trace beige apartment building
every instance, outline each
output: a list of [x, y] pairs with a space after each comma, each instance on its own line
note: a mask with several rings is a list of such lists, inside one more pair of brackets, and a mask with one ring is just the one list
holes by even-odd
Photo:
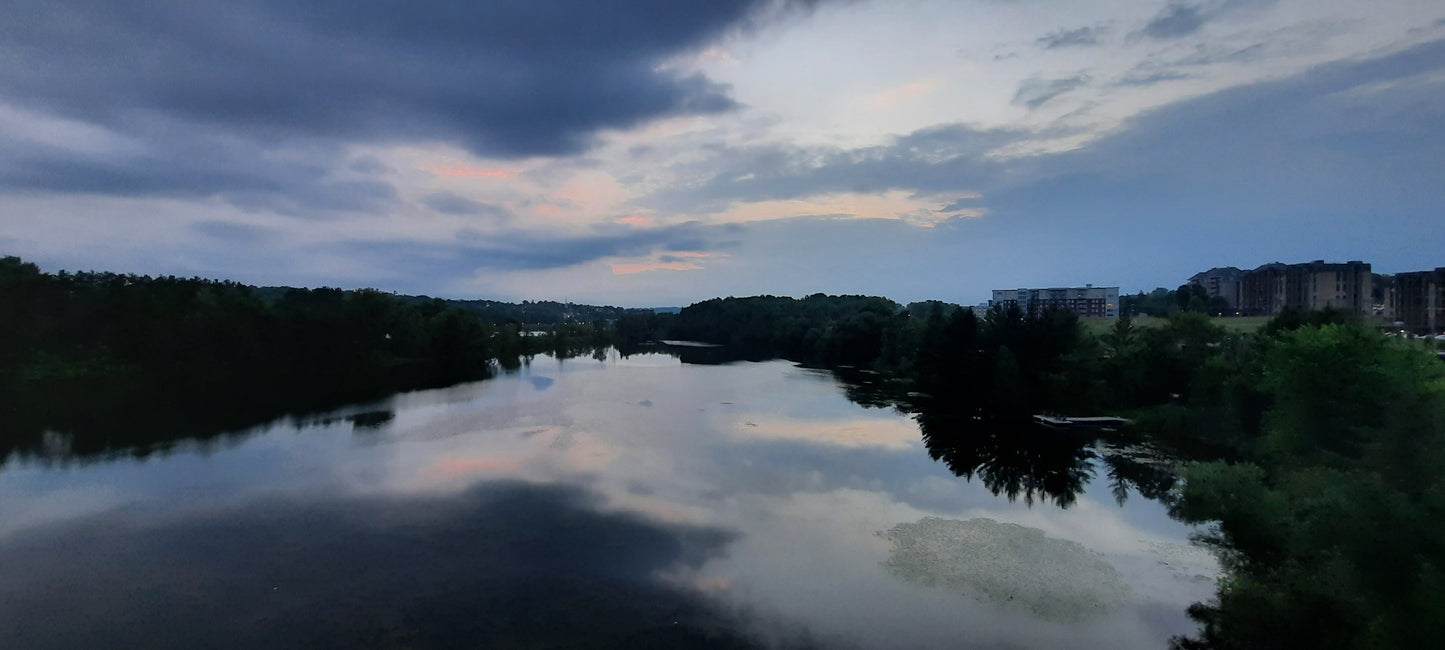
[[1332, 263], [1318, 260], [1306, 263], [1285, 265], [1277, 262], [1263, 265], [1251, 271], [1245, 271], [1239, 281], [1240, 310], [1255, 315], [1275, 315], [1287, 308], [1315, 310], [1329, 308], [1345, 310], [1368, 315], [1373, 309], [1373, 276], [1370, 264], [1359, 261]]

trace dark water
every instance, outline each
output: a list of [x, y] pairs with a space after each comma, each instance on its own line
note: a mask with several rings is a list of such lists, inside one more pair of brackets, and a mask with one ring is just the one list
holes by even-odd
[[1147, 455], [1078, 440], [1020, 445], [1008, 438], [950, 441], [946, 424], [928, 420], [928, 446], [915, 419], [890, 409], [861, 407], [831, 375], [778, 362], [688, 366], [666, 355], [537, 361], [513, 374], [452, 388], [405, 394], [299, 422], [282, 421], [235, 436], [175, 445], [165, 453], [87, 462], [67, 461], [63, 437], [52, 440], [50, 458], [13, 459], [0, 470], [0, 636], [3, 647], [1055, 647], [1156, 648], [1191, 628], [1184, 607], [1212, 595], [1217, 565], [1151, 497], [1168, 485], [1149, 481]]

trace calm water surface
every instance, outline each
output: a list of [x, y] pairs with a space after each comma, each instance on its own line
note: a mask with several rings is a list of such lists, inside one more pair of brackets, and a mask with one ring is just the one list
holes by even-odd
[[979, 477], [968, 482], [931, 458], [911, 416], [852, 403], [832, 375], [782, 362], [688, 365], [665, 355], [613, 355], [604, 360], [539, 358], [514, 374], [445, 389], [411, 393], [301, 421], [282, 420], [221, 441], [182, 444], [149, 458], [75, 462], [12, 459], [0, 472], [0, 631], [5, 647], [921, 647], [1049, 647], [1164, 648], [1170, 635], [1192, 631], [1184, 608], [1213, 594], [1217, 565], [1154, 500], [1119, 494], [1091, 450], [1081, 466], [1088, 481], [1070, 505], [995, 496]]

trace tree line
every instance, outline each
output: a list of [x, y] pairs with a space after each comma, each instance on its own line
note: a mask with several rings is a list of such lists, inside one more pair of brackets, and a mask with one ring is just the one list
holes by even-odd
[[[401, 391], [488, 377], [495, 363], [509, 368], [542, 351], [565, 357], [589, 354], [614, 342], [612, 325], [603, 320], [524, 323], [510, 317], [538, 313], [552, 317], [556, 303], [528, 303], [515, 310], [502, 310], [499, 303], [472, 304], [396, 295], [370, 290], [252, 288], [235, 282], [94, 272], [47, 273], [17, 257], [0, 258], [0, 458], [9, 449], [38, 446], [46, 430], [67, 433], [79, 452], [132, 447], [174, 431], [192, 435], [250, 424], [286, 413], [327, 408]], [[596, 315], [602, 308], [568, 305], [573, 314]]]

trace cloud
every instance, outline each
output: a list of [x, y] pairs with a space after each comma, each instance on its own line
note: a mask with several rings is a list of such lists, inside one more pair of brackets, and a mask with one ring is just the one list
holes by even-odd
[[888, 108], [903, 102], [925, 95], [935, 89], [939, 85], [935, 82], [921, 81], [916, 81], [903, 84], [869, 96], [866, 103], [871, 108], [876, 110]]
[[270, 230], [248, 224], [234, 222], [213, 220], [197, 222], [192, 226], [196, 231], [213, 238], [231, 243], [244, 244], [258, 244], [272, 239], [274, 235]]
[[347, 174], [378, 175], [388, 170], [373, 158], [342, 162], [351, 146], [446, 142], [491, 159], [572, 155], [592, 147], [603, 129], [624, 129], [667, 116], [716, 113], [737, 108], [726, 87], [699, 76], [666, 69], [667, 60], [775, 16], [798, 13], [794, 2], [786, 12], [767, 0], [722, 0], [718, 2], [603, 5], [587, 2], [432, 2], [424, 11], [395, 0], [292, 2], [245, 0], [217, 5], [172, 0], [120, 4], [98, 0], [13, 0], [0, 9], [0, 110], [24, 111], [42, 135], [76, 123], [119, 145], [99, 151], [70, 143], [40, 142], [9, 130], [0, 140], [0, 187], [13, 190], [141, 196], [216, 197], [257, 208], [304, 213], [315, 210], [381, 210], [395, 198], [378, 180], [356, 181]]
[[759, 5], [746, 0], [605, 7], [588, 2], [496, 3], [452, 2], [431, 4], [425, 12], [392, 0], [293, 3], [259, 0], [205, 6], [177, 0], [131, 5], [75, 0], [58, 7], [46, 0], [15, 0], [5, 10], [6, 65], [0, 68], [0, 90], [6, 101], [91, 122], [119, 127], [137, 115], [158, 115], [174, 121], [205, 124], [267, 138], [326, 135], [352, 140], [415, 138], [457, 139], [475, 153], [493, 156], [558, 155], [584, 150], [598, 129], [628, 127], [649, 119], [672, 114], [718, 112], [735, 106], [722, 87], [696, 76], [678, 76], [656, 69], [668, 57], [702, 45], [745, 20]]
[[363, 155], [354, 160], [346, 167], [352, 171], [361, 174], [380, 174], [390, 172], [393, 170], [375, 156], [367, 155]]
[[494, 205], [470, 199], [448, 192], [438, 192], [430, 195], [423, 200], [424, 204], [432, 210], [446, 214], [460, 216], [485, 216], [500, 221], [508, 219], [511, 215], [504, 209]]
[[422, 282], [429, 286], [472, 277], [481, 272], [533, 271], [566, 268], [608, 258], [646, 258], [655, 254], [692, 255], [696, 252], [708, 252], [729, 246], [728, 231], [725, 227], [706, 227], [694, 221], [672, 226], [653, 228], [600, 226], [581, 234], [561, 235], [538, 231], [513, 229], [494, 232], [464, 230], [448, 241], [387, 241], [355, 240], [325, 245], [312, 250], [313, 254], [350, 260], [365, 268], [374, 269], [379, 274], [365, 280], [371, 282], [385, 281], [389, 289], [408, 291], [420, 288], [396, 283]]
[[[725, 212], [736, 202], [780, 201], [809, 197], [884, 194], [893, 189], [906, 188], [923, 192], [946, 191], [956, 196], [960, 190], [977, 190], [976, 184], [995, 177], [1000, 163], [988, 154], [1038, 135], [1030, 129], [984, 128], [961, 124], [946, 124], [913, 131], [877, 146], [853, 149], [824, 146], [807, 147], [772, 144], [739, 147], [715, 146], [707, 149], [712, 155], [695, 163], [674, 167], [683, 179], [638, 200], [639, 205], [665, 213], [707, 214]], [[766, 219], [788, 215], [772, 213]]]
[[1206, 0], [1195, 2], [1187, 0], [1170, 0], [1166, 6], [1135, 34], [1161, 40], [1174, 39], [1192, 34], [1198, 31], [1207, 23], [1229, 13], [1244, 11], [1265, 9], [1276, 4], [1278, 0]]
[[[1159, 107], [1130, 119], [1114, 131], [1066, 151], [1012, 157], [997, 155], [1000, 150], [1072, 133], [980, 128], [957, 124], [922, 129], [877, 146], [857, 149], [769, 146], [719, 150], [705, 165], [717, 173], [644, 198], [659, 210], [698, 207], [711, 213], [740, 202], [786, 201], [843, 192], [879, 195], [895, 190], [942, 198], [942, 209], [977, 207], [991, 211], [986, 221], [1014, 218], [1032, 222], [1056, 219], [1064, 207], [1082, 203], [1140, 206], [1145, 221], [1186, 209], [1243, 201], [1231, 211], [1261, 214], [1286, 205], [1338, 212], [1348, 206], [1364, 215], [1379, 213], [1371, 197], [1387, 196], [1391, 205], [1425, 205], [1435, 181], [1445, 188], [1439, 165], [1429, 162], [1445, 144], [1445, 111], [1436, 99], [1442, 91], [1437, 76], [1445, 71], [1444, 39], [1376, 59], [1323, 65], [1295, 76], [1238, 87]], [[954, 199], [981, 194], [971, 205]], [[1231, 187], [1228, 200], [1219, 191]]]
[[1173, 81], [1193, 78], [1193, 75], [1169, 69], [1163, 66], [1141, 64], [1133, 68], [1115, 81], [1113, 85], [1144, 87], [1168, 81]]
[[512, 179], [517, 178], [522, 171], [518, 168], [496, 168], [474, 167], [463, 165], [452, 165], [450, 166], [428, 168], [425, 170], [439, 176], [448, 177], [478, 177]]
[[678, 271], [697, 270], [703, 268], [695, 263], [675, 261], [661, 261], [652, 263], [622, 263], [609, 265], [614, 275], [625, 275], [660, 270], [671, 270]]
[[1034, 78], [1026, 80], [1020, 84], [1011, 103], [1015, 105], [1023, 105], [1030, 109], [1036, 109], [1055, 98], [1087, 85], [1091, 79], [1083, 73], [1070, 77], [1051, 79]]
[[272, 151], [258, 143], [182, 124], [165, 125], [149, 123], [135, 126], [136, 131], [116, 138], [122, 145], [83, 150], [29, 137], [27, 133], [8, 129], [0, 133], [0, 189], [20, 192], [198, 199], [217, 197], [239, 206], [301, 216], [340, 211], [377, 211], [395, 204], [397, 192], [389, 182], [368, 177], [356, 178], [337, 174], [331, 167], [342, 155], [337, 147], [322, 145], [295, 151]]
[[1107, 27], [1100, 26], [1092, 27], [1086, 26], [1073, 29], [1061, 29], [1045, 35], [1036, 40], [1046, 50], [1069, 47], [1099, 46], [1099, 38], [1109, 31]]

